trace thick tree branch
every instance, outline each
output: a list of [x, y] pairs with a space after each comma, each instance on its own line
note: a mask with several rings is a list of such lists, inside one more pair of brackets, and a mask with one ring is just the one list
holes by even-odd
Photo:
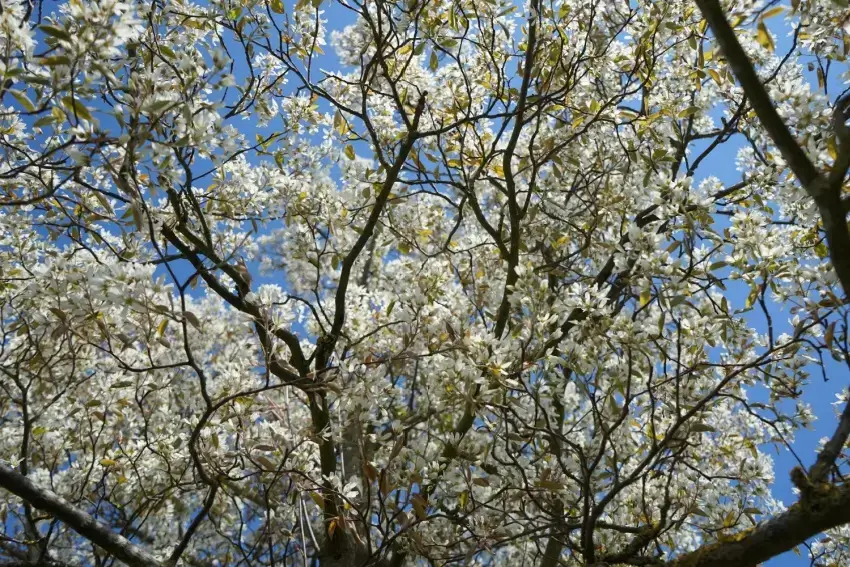
[[845, 445], [850, 435], [850, 400], [847, 401], [838, 425], [832, 436], [821, 451], [815, 463], [811, 468], [809, 474], [809, 478], [810, 482], [815, 483], [821, 482], [827, 479], [830, 471]]
[[[846, 168], [844, 162], [850, 163], [847, 148], [843, 147], [832, 175], [828, 176], [822, 174], [797, 142], [778, 113], [774, 104], [759, 78], [751, 62], [738, 41], [734, 31], [725, 16], [718, 0], [695, 0], [715, 36], [733, 72], [745, 93], [763, 126], [794, 174], [818, 206], [826, 236], [831, 260], [846, 296], [850, 296], [850, 233], [847, 228], [846, 217], [841, 199], [841, 189]], [[834, 125], [840, 138], [845, 138], [843, 127], [847, 117], [846, 112], [847, 100], [839, 100], [836, 106], [837, 119]]]
[[[265, 328], [263, 311], [257, 306], [243, 297], [250, 290], [247, 286], [243, 288], [244, 293], [238, 294], [233, 293], [215, 277], [211, 270], [206, 268], [197, 248], [200, 243], [196, 239], [187, 244], [169, 227], [163, 227], [161, 231], [164, 237], [182, 253], [204, 280], [210, 288], [231, 305], [240, 311], [253, 317], [257, 328], [261, 328], [267, 337], [269, 331]], [[284, 342], [290, 350], [292, 364], [301, 372], [306, 372], [307, 366], [297, 338], [293, 333], [285, 329], [273, 329], [273, 334]], [[217, 266], [235, 281], [240, 281], [238, 272], [231, 266], [224, 263], [209, 250], [199, 250], [214, 261]], [[289, 383], [296, 385], [301, 381], [298, 373], [285, 368], [278, 364], [276, 374]], [[191, 235], [184, 231], [183, 236], [189, 239]]]
[[508, 257], [503, 259], [507, 262], [507, 272], [502, 299], [497, 314], [493, 333], [496, 338], [501, 338], [510, 316], [510, 295], [519, 278], [516, 269], [519, 263], [521, 210], [517, 202], [517, 191], [512, 162], [525, 120], [525, 113], [532, 72], [534, 68], [536, 47], [538, 5], [532, 3], [532, 16], [529, 21], [528, 28], [526, 55], [517, 106], [517, 113], [514, 119], [514, 127], [502, 157], [502, 164], [508, 203], [510, 231], [510, 244]]
[[796, 141], [777, 111], [749, 59], [736, 37], [733, 29], [727, 20], [718, 0], [695, 0], [715, 36], [732, 70], [739, 82], [763, 126], [780, 151], [792, 171], [806, 188], [820, 178], [820, 173]]
[[[794, 174], [818, 206], [829, 247], [830, 257], [845, 294], [850, 296], [850, 234], [847, 229], [845, 204], [841, 200], [842, 185], [849, 164], [846, 125], [848, 100], [840, 99], [836, 104], [833, 128], [840, 143], [840, 153], [831, 172], [822, 173], [807, 156], [780, 116], [725, 16], [718, 0], [695, 0], [715, 36], [733, 71], [763, 126]], [[827, 529], [850, 522], [850, 487], [822, 484], [850, 435], [850, 404], [848, 404], [834, 433], [811, 468], [808, 480], [800, 469], [796, 469], [797, 476], [806, 481], [807, 490], [802, 493], [801, 499], [788, 510], [749, 532], [744, 532], [737, 540], [708, 545], [669, 563], [670, 567], [701, 567], [734, 565], [745, 566], [755, 565], [790, 549]]]
[[161, 563], [152, 556], [92, 517], [74, 506], [66, 500], [49, 490], [40, 488], [27, 478], [6, 465], [0, 464], [0, 486], [21, 498], [35, 507], [56, 517], [82, 536], [130, 566], [149, 567], [164, 567]]
[[850, 168], [850, 127], [848, 127], [847, 122], [850, 117], [850, 92], [838, 98], [834, 106], [832, 125], [835, 136], [837, 140], [838, 150], [838, 154], [832, 166], [832, 170], [829, 175], [829, 185], [831, 190], [841, 193], [841, 186], [847, 173]]
[[827, 486], [821, 492], [816, 491], [811, 497], [793, 505], [785, 512], [771, 519], [741, 536], [738, 541], [729, 541], [708, 545], [665, 564], [666, 567], [747, 567], [754, 566], [793, 548], [810, 538], [828, 529], [850, 522], [850, 486], [837, 487]]

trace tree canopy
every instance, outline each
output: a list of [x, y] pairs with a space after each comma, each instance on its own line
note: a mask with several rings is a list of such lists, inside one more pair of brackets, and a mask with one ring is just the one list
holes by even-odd
[[[801, 397], [813, 381], [850, 376], [850, 237], [847, 226], [850, 119], [850, 11], [845, 0], [629, 0], [205, 0], [1, 0], [0, 10], [0, 566], [489, 566], [752, 566], [793, 548], [821, 567], [850, 563], [850, 411], [841, 395], [834, 415], [815, 415]], [[835, 431], [791, 470], [774, 470], [773, 451], [791, 449], [795, 433], [818, 417]], [[772, 490], [776, 474], [793, 480], [796, 501], [783, 503]]]

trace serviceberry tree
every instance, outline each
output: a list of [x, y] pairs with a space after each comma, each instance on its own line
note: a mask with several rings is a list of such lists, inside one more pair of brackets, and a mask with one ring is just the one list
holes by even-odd
[[773, 449], [785, 450], [815, 416], [800, 396], [812, 380], [850, 376], [850, 243], [846, 178], [850, 165], [849, 10], [845, 0], [625, 0], [121, 0], [1, 0], [0, 19], [0, 566], [438, 566], [752, 566], [800, 545], [816, 566], [850, 562], [850, 409], [838, 399], [834, 434], [790, 471], [799, 500], [786, 506], [773, 495]]

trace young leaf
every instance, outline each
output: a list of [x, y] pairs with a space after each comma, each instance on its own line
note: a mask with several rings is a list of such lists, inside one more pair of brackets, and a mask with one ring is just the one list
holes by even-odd
[[766, 24], [762, 21], [760, 21], [757, 26], [757, 40], [760, 45], [771, 52], [775, 51], [775, 45], [771, 35], [767, 28]]
[[71, 36], [65, 29], [50, 25], [41, 25], [37, 28], [49, 36], [55, 38], [65, 41], [71, 41]]
[[194, 327], [197, 329], [201, 329], [201, 323], [197, 316], [193, 313], [189, 311], [184, 311], [183, 314], [184, 318]]

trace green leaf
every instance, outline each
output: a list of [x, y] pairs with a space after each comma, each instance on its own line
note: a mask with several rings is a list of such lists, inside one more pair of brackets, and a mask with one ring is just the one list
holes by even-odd
[[315, 492], [310, 492], [309, 494], [311, 498], [316, 504], [320, 509], [324, 510], [325, 506], [325, 502], [323, 496]]
[[695, 423], [691, 428], [691, 432], [716, 432], [715, 428], [707, 424], [703, 423]]
[[763, 13], [760, 19], [763, 20], [779, 15], [783, 13], [785, 9], [785, 7], [781, 5], [772, 8], [768, 10]]
[[44, 116], [36, 121], [32, 126], [39, 128], [50, 124], [55, 122], [55, 117], [51, 114]]
[[67, 315], [62, 309], [55, 307], [48, 307], [48, 310], [52, 312], [55, 315], [61, 320], [63, 321], [67, 320]]
[[184, 311], [183, 314], [184, 318], [194, 327], [197, 329], [201, 329], [201, 323], [197, 316], [193, 313], [189, 311]]
[[273, 471], [277, 468], [272, 461], [263, 455], [259, 455], [253, 458], [263, 466], [264, 470]]
[[750, 309], [754, 304], [758, 297], [759, 293], [759, 288], [753, 287], [747, 297], [745, 304], [745, 309]]
[[537, 486], [544, 489], [554, 491], [564, 490], [565, 486], [561, 483], [556, 481], [548, 480], [541, 480], [537, 482]]
[[766, 49], [771, 52], [775, 51], [775, 45], [771, 35], [768, 30], [765, 23], [761, 20], [757, 26], [757, 36], [756, 38], [759, 44]]
[[833, 321], [827, 328], [825, 335], [825, 341], [827, 348], [832, 348], [832, 343], [833, 343], [836, 324], [836, 321]]
[[417, 517], [421, 520], [427, 519], [427, 501], [422, 495], [418, 493], [412, 496], [411, 501], [412, 506]]
[[87, 108], [79, 101], [72, 96], [68, 95], [62, 99], [63, 104], [78, 117], [87, 120], [92, 120], [92, 116]]
[[20, 69], [11, 69], [6, 72], [7, 77], [16, 77], [20, 76], [22, 82], [27, 84], [31, 83], [46, 86], [52, 85], [52, 81], [49, 77], [33, 74], [26, 74], [24, 75]]
[[41, 25], [37, 28], [47, 35], [61, 40], [67, 41], [71, 41], [71, 35], [65, 29], [49, 25]]
[[340, 111], [337, 111], [334, 116], [334, 127], [337, 132], [341, 135], [345, 135], [348, 130], [348, 125], [344, 117]]
[[105, 196], [99, 192], [95, 191], [94, 194], [95, 197], [103, 207], [109, 214], [114, 215], [114, 211], [108, 200], [106, 196]]
[[22, 105], [26, 111], [32, 112], [35, 110], [35, 106], [29, 98], [22, 91], [12, 89], [8, 92]]
[[115, 335], [124, 345], [128, 345], [131, 344], [134, 340], [133, 338], [129, 336], [124, 333], [118, 333]]
[[151, 103], [145, 106], [145, 111], [149, 114], [155, 114], [160, 112], [164, 110], [175, 102], [168, 100], [159, 100]]
[[722, 81], [719, 73], [714, 69], [709, 69], [708, 72], [717, 85], [722, 86]]
[[55, 55], [57, 56], [52, 56], [41, 58], [39, 62], [43, 65], [51, 67], [55, 66], [64, 65], [71, 65], [71, 60], [68, 56], [64, 55]]
[[344, 150], [344, 153], [347, 158], [351, 160], [355, 159], [355, 151], [352, 145], [347, 145]]
[[438, 65], [438, 57], [436, 51], [432, 51], [430, 55], [429, 62], [429, 68], [431, 71], [435, 71], [437, 69]]

